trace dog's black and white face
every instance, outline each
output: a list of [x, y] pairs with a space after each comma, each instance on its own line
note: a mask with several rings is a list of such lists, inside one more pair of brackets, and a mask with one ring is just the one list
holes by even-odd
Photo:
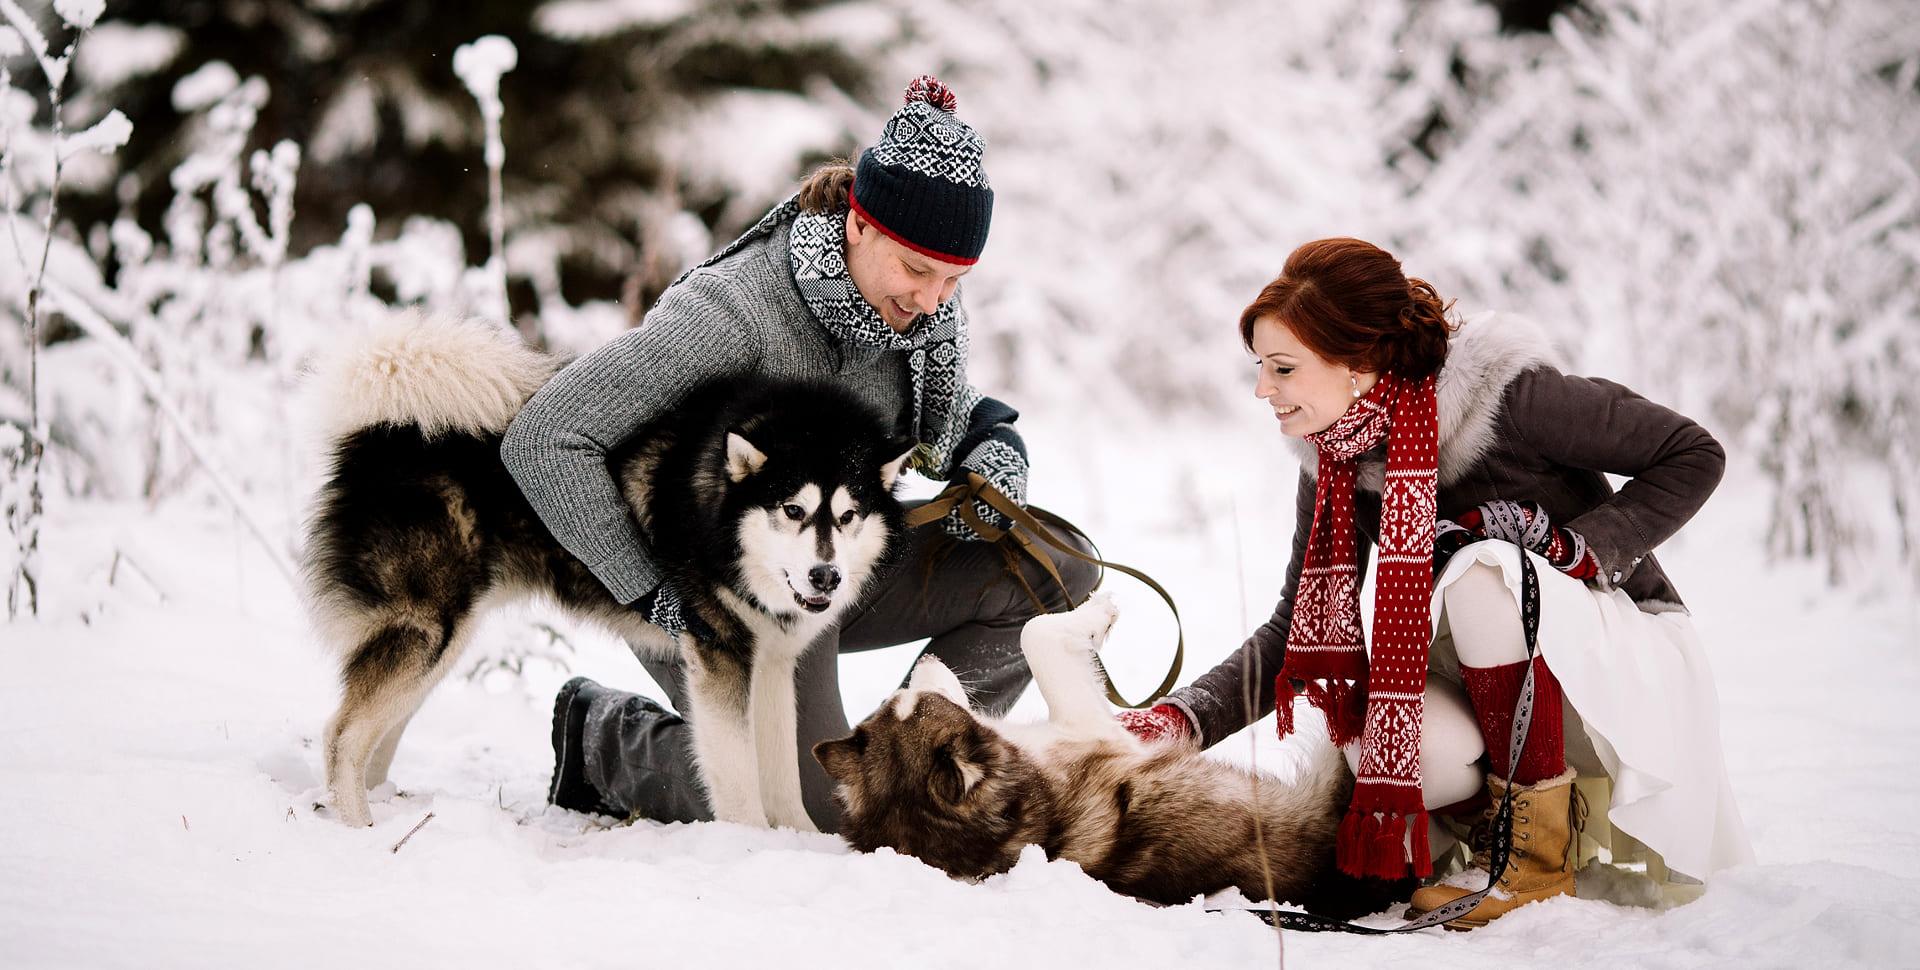
[[817, 743], [813, 753], [836, 784], [835, 793], [843, 808], [842, 835], [861, 852], [889, 847], [960, 877], [983, 877], [1010, 868], [1030, 836], [1026, 823], [1046, 793], [1037, 770], [1019, 748], [986, 725], [966, 705], [957, 679], [936, 661], [922, 661], [909, 684], [857, 727], [851, 737]]
[[892, 493], [910, 455], [910, 443], [891, 441], [880, 447], [839, 447], [810, 434], [798, 441], [781, 441], [763, 429], [750, 441], [746, 433], [729, 432], [726, 439], [727, 503], [733, 514], [740, 583], [764, 608], [773, 614], [812, 615], [824, 620], [853, 601], [901, 529], [902, 509]]

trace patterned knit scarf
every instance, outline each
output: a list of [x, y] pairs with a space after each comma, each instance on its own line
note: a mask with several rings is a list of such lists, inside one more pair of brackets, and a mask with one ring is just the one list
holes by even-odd
[[[1316, 507], [1294, 605], [1284, 664], [1276, 683], [1276, 714], [1282, 738], [1293, 730], [1291, 681], [1306, 681], [1305, 697], [1326, 715], [1334, 744], [1362, 741], [1354, 795], [1339, 832], [1338, 863], [1349, 874], [1390, 879], [1430, 874], [1419, 757], [1430, 620], [1437, 491], [1437, 409], [1433, 376], [1413, 382], [1388, 373], [1328, 429], [1308, 437], [1318, 448]], [[1383, 489], [1371, 667], [1360, 620], [1354, 524], [1356, 458], [1386, 438], [1387, 458]]]
[[957, 293], [933, 314], [920, 320], [907, 334], [896, 333], [860, 295], [847, 272], [844, 248], [845, 208], [826, 213], [808, 213], [799, 207], [797, 194], [772, 209], [734, 241], [678, 278], [676, 284], [697, 269], [718, 263], [758, 239], [780, 230], [788, 222], [790, 262], [795, 282], [810, 312], [836, 342], [906, 352], [911, 375], [913, 437], [930, 448], [924, 466], [916, 460], [914, 467], [939, 479], [953, 474], [953, 464], [966, 456], [954, 454], [981, 395], [964, 380], [968, 348], [967, 320]]
[[948, 475], [951, 463], [965, 457], [953, 454], [979, 396], [965, 381], [968, 340], [966, 320], [957, 292], [932, 314], [923, 317], [906, 333], [895, 332], [861, 295], [848, 273], [844, 241], [845, 209], [828, 213], [797, 212], [789, 236], [790, 261], [795, 281], [809, 310], [838, 343], [905, 352], [911, 373], [913, 436], [933, 449], [928, 461], [930, 474]]

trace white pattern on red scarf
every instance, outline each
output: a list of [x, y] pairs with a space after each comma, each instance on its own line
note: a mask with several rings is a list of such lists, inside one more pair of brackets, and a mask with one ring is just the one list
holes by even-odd
[[[1353, 799], [1340, 830], [1338, 856], [1341, 868], [1355, 875], [1392, 878], [1430, 874], [1418, 754], [1427, 656], [1437, 495], [1437, 408], [1433, 376], [1414, 381], [1387, 374], [1327, 429], [1308, 437], [1318, 448], [1316, 508], [1294, 604], [1286, 658], [1276, 685], [1276, 716], [1282, 737], [1293, 729], [1291, 681], [1304, 681], [1307, 699], [1327, 716], [1330, 734], [1337, 745], [1359, 738], [1361, 750]], [[1374, 611], [1374, 646], [1370, 661], [1359, 617], [1359, 575], [1353, 518], [1357, 457], [1383, 440], [1387, 440]]]

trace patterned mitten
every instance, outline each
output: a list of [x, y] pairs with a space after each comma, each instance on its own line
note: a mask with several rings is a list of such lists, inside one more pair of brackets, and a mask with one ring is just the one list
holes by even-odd
[[663, 582], [652, 591], [634, 603], [632, 608], [646, 618], [648, 622], [660, 628], [676, 639], [683, 633], [691, 633], [699, 640], [713, 639], [714, 632], [693, 610], [686, 608], [677, 589], [669, 583]]
[[1517, 502], [1506, 500], [1494, 500], [1464, 513], [1454, 522], [1443, 521], [1436, 536], [1436, 561], [1443, 543], [1458, 541], [1453, 530], [1463, 530], [1473, 536], [1515, 542], [1540, 555], [1558, 570], [1577, 579], [1588, 580], [1598, 576], [1598, 564], [1584, 538], [1571, 530], [1553, 526], [1543, 507], [1537, 502]]
[[1116, 713], [1115, 719], [1125, 728], [1142, 741], [1150, 744], [1163, 741], [1188, 742], [1194, 739], [1195, 732], [1184, 713], [1172, 704], [1160, 704], [1146, 710], [1127, 710]]
[[[968, 471], [977, 473], [1016, 504], [1025, 507], [1028, 462], [1022, 450], [1004, 436], [994, 436], [982, 441], [971, 450], [955, 469], [954, 482], [964, 482]], [[945, 515], [942, 525], [947, 534], [959, 539], [972, 540], [979, 538], [962, 517], [960, 506]], [[1008, 527], [1009, 521], [983, 501], [975, 500], [974, 509], [982, 521], [1002, 529]]]

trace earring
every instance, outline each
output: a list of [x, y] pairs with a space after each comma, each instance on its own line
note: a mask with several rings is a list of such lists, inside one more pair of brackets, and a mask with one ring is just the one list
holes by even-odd
[[1357, 399], [1361, 397], [1362, 393], [1358, 386], [1357, 380], [1357, 376], [1350, 372], [1351, 393], [1353, 398]]

